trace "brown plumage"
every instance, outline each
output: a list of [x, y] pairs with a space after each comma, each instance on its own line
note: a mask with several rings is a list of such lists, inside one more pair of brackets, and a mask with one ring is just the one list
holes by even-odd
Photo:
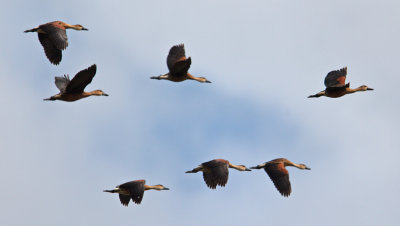
[[283, 196], [288, 197], [291, 193], [291, 186], [289, 178], [289, 174], [286, 168], [284, 167], [289, 166], [293, 166], [302, 169], [311, 170], [306, 165], [302, 164], [296, 164], [284, 158], [279, 158], [256, 166], [255, 167], [251, 167], [251, 169], [259, 169], [263, 168], [269, 176], [272, 181], [277, 189]]
[[345, 84], [345, 82], [347, 74], [347, 67], [342, 68], [342, 69], [329, 72], [325, 78], [324, 83], [326, 87], [326, 89], [314, 95], [310, 95], [308, 98], [318, 97], [323, 96], [334, 98], [340, 97], [345, 95], [348, 94], [360, 91], [374, 90], [364, 85], [363, 85], [355, 89], [350, 88], [350, 83]]
[[43, 100], [52, 100], [50, 101], [59, 100], [71, 102], [90, 96], [94, 95], [99, 96], [109, 96], [101, 90], [96, 90], [89, 92], [84, 92], [85, 87], [91, 82], [96, 73], [96, 65], [94, 64], [88, 68], [81, 71], [76, 74], [72, 80], [70, 80], [68, 75], [64, 75], [64, 77], [55, 77], [55, 83], [57, 87], [60, 91], [60, 93], [53, 96]]
[[140, 204], [143, 198], [144, 192], [144, 191], [153, 189], [156, 190], [169, 190], [169, 188], [167, 188], [162, 185], [156, 185], [152, 186], [148, 185], [145, 184], [145, 180], [141, 179], [143, 180], [136, 180], [132, 181], [116, 186], [116, 189], [110, 190], [103, 190], [104, 192], [117, 193], [119, 194], [119, 198], [122, 205], [127, 206], [128, 206], [131, 198], [135, 204]]
[[39, 40], [44, 49], [45, 53], [47, 57], [51, 63], [57, 65], [61, 62], [62, 56], [62, 50], [66, 49], [68, 45], [68, 40], [66, 32], [66, 29], [85, 30], [89, 30], [81, 25], [72, 25], [65, 23], [61, 21], [55, 21], [44, 24], [38, 26], [38, 27], [31, 29], [23, 31], [26, 32], [37, 32], [38, 34]]
[[191, 58], [186, 58], [185, 53], [184, 44], [180, 44], [172, 47], [169, 52], [167, 59], [167, 64], [169, 71], [169, 72], [163, 75], [150, 77], [152, 78], [150, 79], [157, 79], [159, 80], [164, 79], [176, 82], [180, 82], [188, 79], [193, 80], [204, 83], [212, 83], [203, 77], [196, 77], [188, 73], [191, 63]]
[[203, 177], [205, 182], [209, 188], [214, 189], [218, 186], [224, 187], [227, 183], [229, 174], [229, 169], [227, 168], [233, 168], [240, 171], [252, 171], [243, 165], [236, 165], [232, 164], [228, 161], [223, 159], [216, 159], [206, 162], [202, 163], [202, 164], [190, 171], [185, 172], [188, 173], [196, 173], [200, 171], [204, 172], [203, 173]]

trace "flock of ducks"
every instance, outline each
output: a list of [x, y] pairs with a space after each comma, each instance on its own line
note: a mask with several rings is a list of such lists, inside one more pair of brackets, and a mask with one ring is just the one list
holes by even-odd
[[[250, 169], [243, 165], [235, 165], [224, 159], [215, 159], [204, 163], [185, 173], [193, 173], [202, 172], [205, 183], [210, 189], [214, 189], [218, 186], [224, 187], [228, 183], [229, 167], [240, 171], [251, 171], [251, 169], [264, 169], [282, 196], [287, 197], [291, 194], [291, 185], [286, 167], [289, 166], [304, 170], [311, 170], [304, 164], [296, 164], [284, 158], [278, 158], [250, 168]], [[66, 29], [83, 30], [89, 30], [81, 25], [72, 25], [59, 21], [55, 21], [40, 25], [37, 27], [23, 32], [37, 32], [39, 40], [44, 49], [45, 55], [52, 64], [57, 65], [62, 61], [62, 50], [66, 49], [68, 45], [68, 41]], [[91, 96], [109, 96], [101, 90], [97, 90], [86, 92], [84, 90], [87, 85], [91, 83], [96, 73], [97, 66], [95, 64], [85, 69], [80, 71], [71, 80], [67, 74], [62, 77], [55, 77], [55, 85], [61, 92], [43, 100], [48, 101], [60, 100], [70, 102]], [[172, 46], [167, 57], [167, 64], [169, 72], [165, 74], [151, 77], [151, 79], [168, 80], [175, 82], [180, 82], [186, 80], [194, 80], [203, 83], [212, 83], [204, 77], [198, 77], [191, 75], [188, 71], [191, 64], [191, 57], [186, 58], [184, 46], [183, 44]], [[325, 78], [324, 82], [326, 89], [316, 94], [308, 96], [308, 98], [314, 98], [324, 96], [332, 98], [336, 98], [359, 91], [374, 90], [364, 85], [354, 89], [350, 88], [350, 83], [345, 83], [347, 72], [347, 66], [341, 69], [329, 72]], [[121, 204], [127, 207], [131, 199], [135, 204], [140, 204], [144, 195], [144, 191], [151, 190], [170, 190], [160, 184], [151, 186], [145, 184], [145, 180], [134, 180], [117, 186], [112, 190], [104, 190], [104, 192], [114, 193], [118, 193]]]

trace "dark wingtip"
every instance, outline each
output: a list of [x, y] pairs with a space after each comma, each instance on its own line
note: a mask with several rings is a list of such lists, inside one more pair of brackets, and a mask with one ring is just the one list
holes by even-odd
[[92, 64], [92, 65], [87, 68], [89, 69], [93, 69], [97, 71], [97, 65], [96, 64]]

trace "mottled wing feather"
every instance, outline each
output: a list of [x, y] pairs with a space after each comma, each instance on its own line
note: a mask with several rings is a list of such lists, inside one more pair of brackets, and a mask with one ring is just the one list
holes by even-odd
[[58, 65], [61, 61], [62, 57], [62, 53], [60, 49], [57, 48], [49, 38], [48, 34], [38, 33], [39, 40], [44, 49], [46, 55], [50, 62], [56, 65]]
[[291, 185], [289, 180], [289, 176], [288, 172], [284, 166], [284, 165], [283, 161], [279, 163], [270, 163], [265, 166], [264, 169], [269, 176], [270, 178], [273, 182], [278, 191], [284, 196], [289, 196], [291, 192]]
[[77, 73], [67, 86], [66, 91], [69, 93], [82, 93], [87, 85], [91, 83], [92, 80], [96, 73], [96, 65], [94, 64], [88, 68], [81, 71]]
[[130, 194], [131, 197], [134, 203], [139, 204], [141, 203], [144, 193], [145, 189], [144, 187], [145, 181], [141, 180], [139, 181], [133, 181], [125, 183], [119, 186], [119, 188], [125, 189], [129, 190]]
[[55, 77], [55, 84], [62, 94], [63, 93], [64, 93], [70, 81], [69, 77], [67, 76], [69, 75], [65, 75], [62, 77]]
[[122, 205], [127, 206], [128, 206], [129, 203], [131, 198], [129, 195], [119, 194], [119, 198]]
[[179, 77], [186, 76], [191, 64], [191, 59], [190, 57], [186, 59], [181, 61], [176, 62], [170, 71], [170, 75], [174, 77]]
[[226, 185], [228, 181], [229, 173], [228, 164], [223, 162], [213, 160], [202, 164], [207, 170], [203, 173], [203, 177], [208, 187], [212, 188], [210, 189], [215, 189], [217, 185], [221, 186], [225, 186]]
[[342, 68], [342, 69], [329, 72], [325, 78], [324, 83], [327, 88], [334, 87], [344, 87], [347, 73], [347, 67]]
[[186, 59], [185, 53], [184, 44], [180, 44], [172, 47], [169, 52], [167, 59], [167, 65], [169, 70], [171, 71], [174, 66], [178, 61], [182, 61]]
[[50, 23], [48, 24], [46, 24], [39, 26], [39, 30], [40, 28], [44, 33], [48, 35], [48, 37], [57, 49], [62, 50], [66, 49], [68, 45], [68, 40], [66, 32], [66, 30], [59, 27], [54, 26]]

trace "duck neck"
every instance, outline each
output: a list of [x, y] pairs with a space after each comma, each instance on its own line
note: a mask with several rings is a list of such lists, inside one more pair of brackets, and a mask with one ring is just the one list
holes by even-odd
[[232, 168], [240, 171], [244, 171], [245, 170], [243, 166], [235, 165], [231, 163], [229, 163], [229, 168]]
[[346, 87], [346, 93], [352, 93], [360, 91], [365, 91], [362, 86], [359, 87], [354, 89], [348, 87], [347, 89]]
[[301, 164], [297, 164], [292, 162], [288, 160], [286, 160], [285, 165], [284, 163], [285, 167], [287, 166], [291, 166], [301, 169], [305, 169], [305, 166]]
[[144, 185], [145, 190], [163, 190], [163, 188], [159, 185], [153, 185], [155, 186], [148, 185]]
[[83, 91], [82, 96], [86, 97], [94, 95], [97, 96], [101, 96], [102, 94], [103, 93], [99, 90], [96, 90], [88, 92], [84, 92]]
[[192, 75], [189, 73], [187, 73], [187, 78], [192, 80], [196, 80], [196, 81], [204, 83], [207, 82], [207, 79], [206, 79], [202, 77], [196, 77]]
[[304, 167], [303, 166], [298, 164], [292, 163], [293, 165], [291, 166], [293, 166], [300, 169], [304, 169]]
[[292, 162], [286, 159], [284, 162], [284, 166], [286, 167], [287, 166], [291, 166], [299, 168], [300, 166], [299, 165]]
[[64, 27], [67, 29], [82, 30], [82, 27], [77, 25], [71, 25], [66, 23], [65, 22]]

